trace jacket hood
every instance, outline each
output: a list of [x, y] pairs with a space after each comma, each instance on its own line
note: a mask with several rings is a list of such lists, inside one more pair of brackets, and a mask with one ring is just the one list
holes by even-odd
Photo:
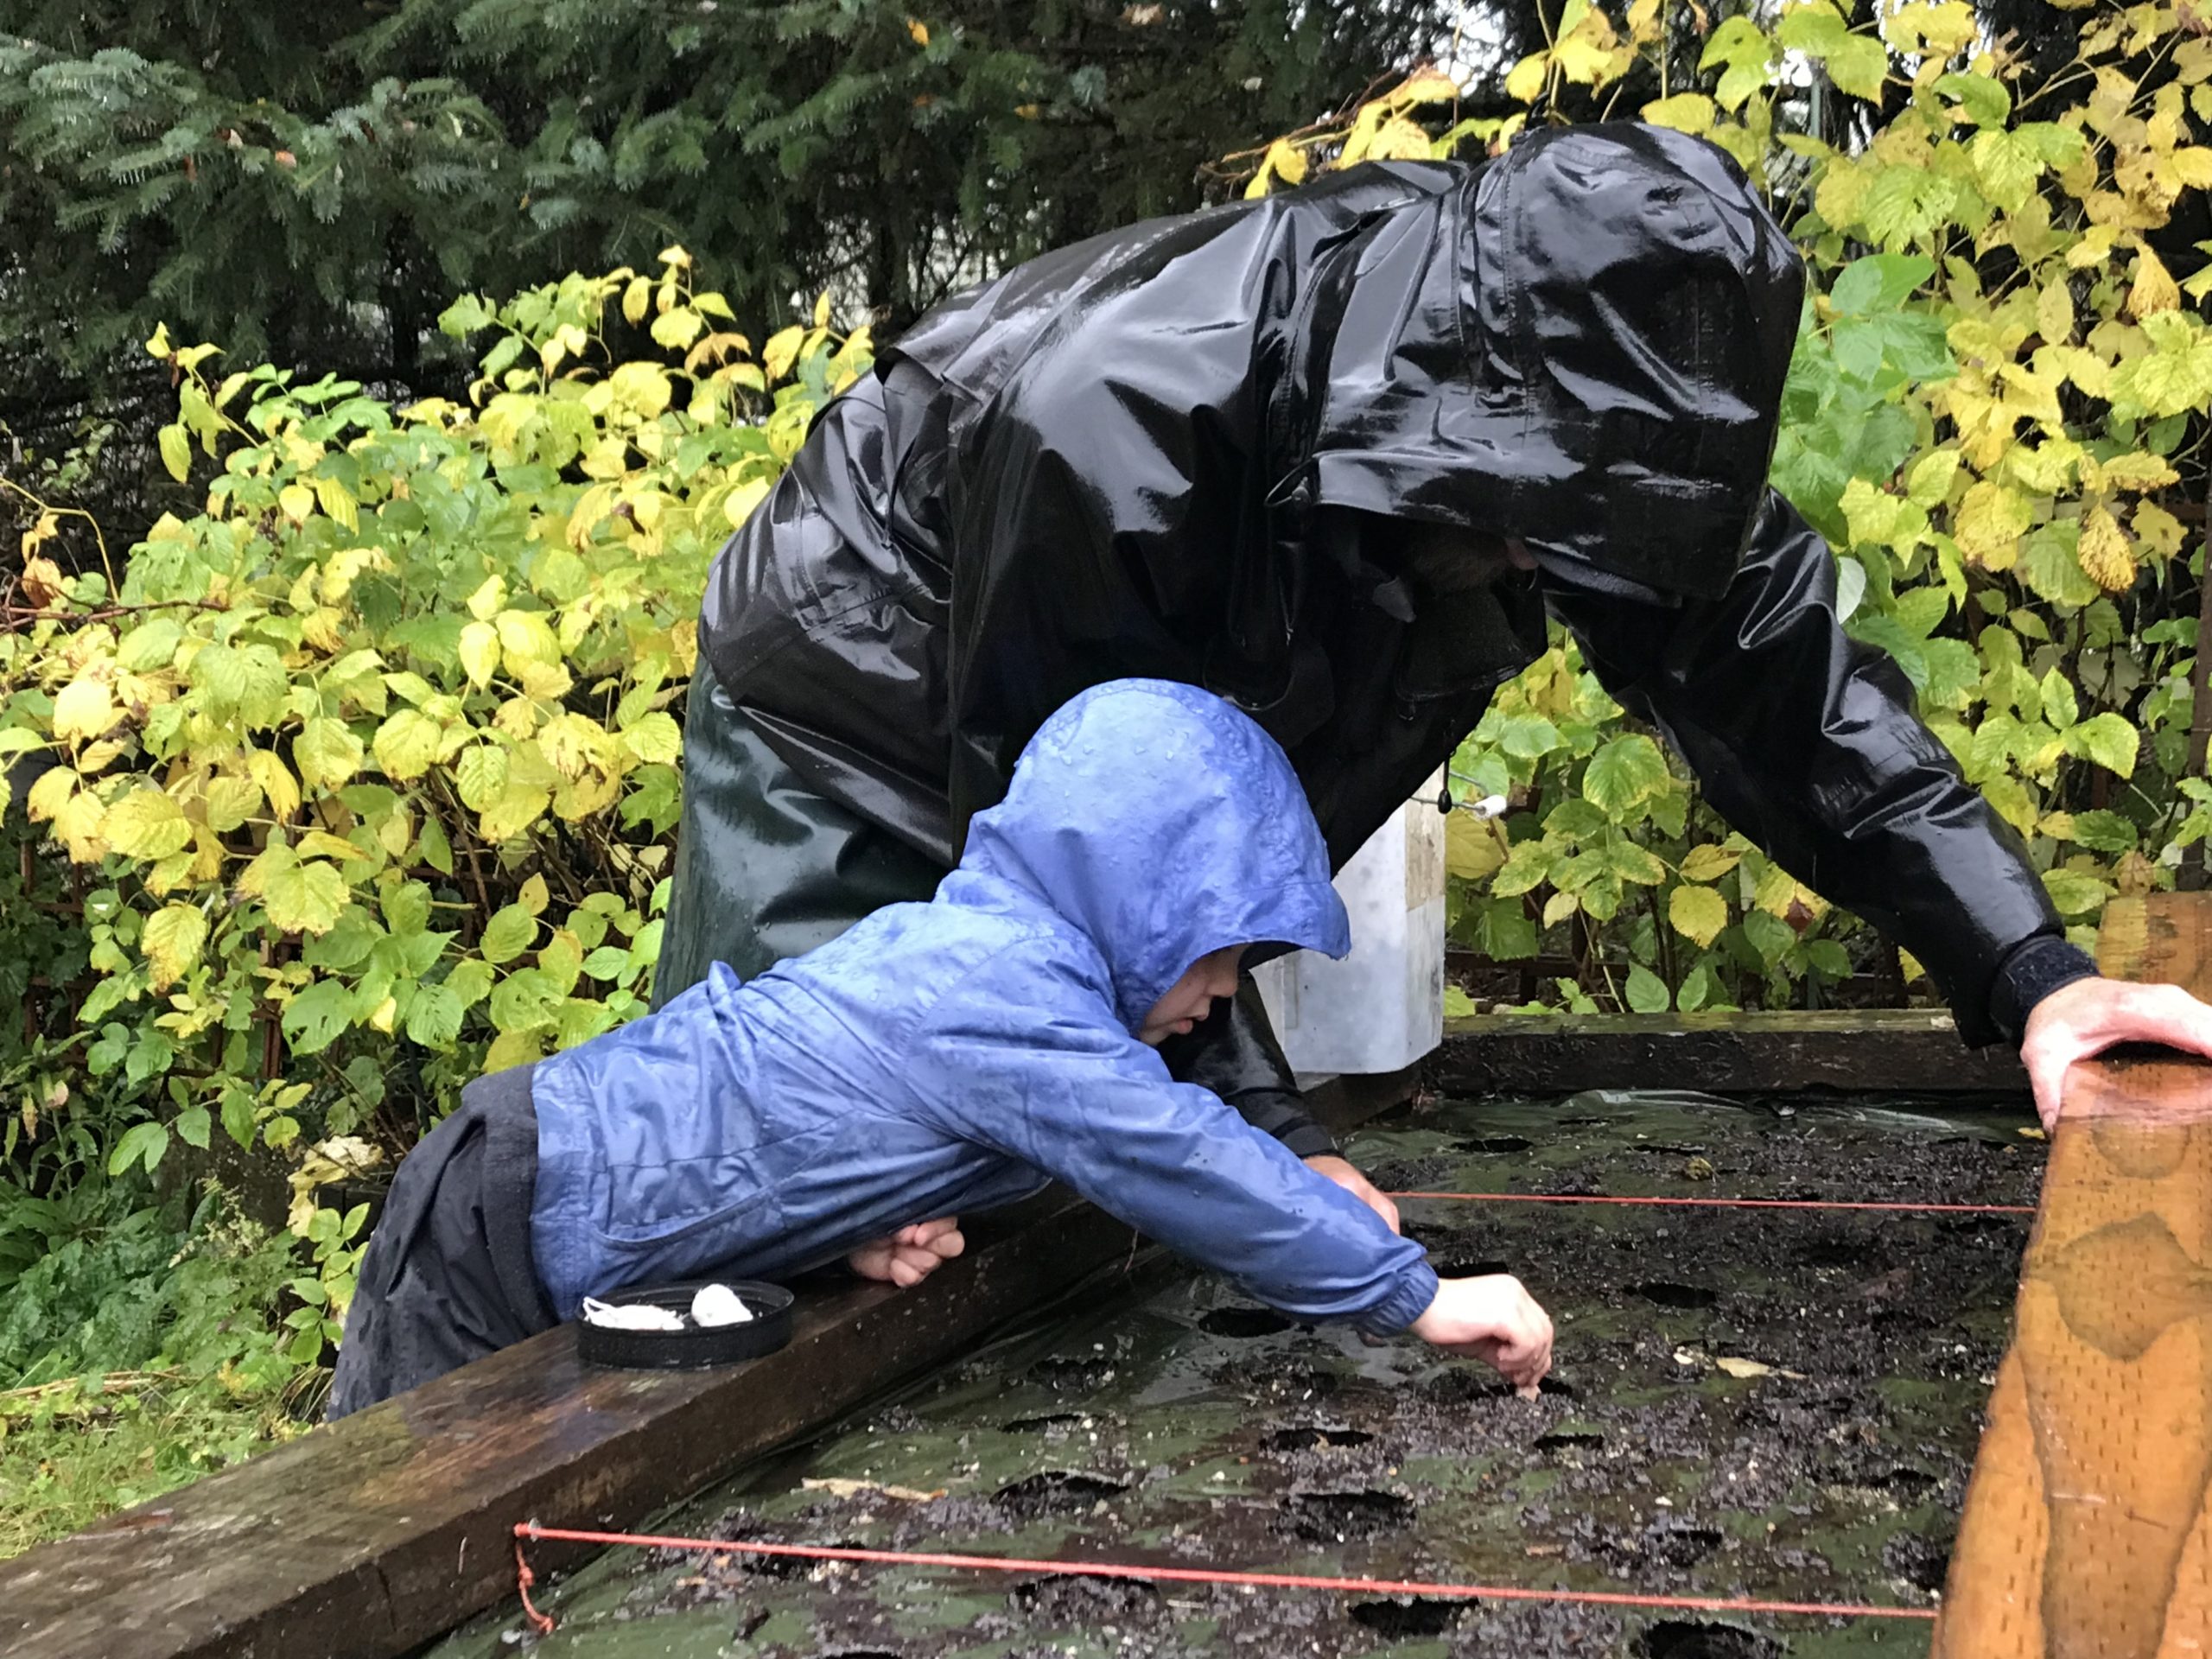
[[972, 819], [961, 871], [999, 877], [1039, 899], [1090, 938], [1110, 970], [1118, 1014], [1133, 1033], [1160, 995], [1200, 957], [1226, 945], [1257, 944], [1311, 949], [1339, 958], [1350, 950], [1349, 918], [1331, 882], [1327, 849], [1285, 753], [1258, 725], [1224, 700], [1191, 686], [1164, 681], [1123, 679], [1083, 692], [1049, 718], [1020, 753], [1005, 800]]
[[1764, 487], [1781, 395], [1801, 315], [1804, 274], [1798, 254], [1734, 162], [1710, 143], [1665, 129], [1620, 122], [1533, 134], [1446, 194], [1389, 215], [1359, 251], [1326, 365], [1312, 430], [1312, 499], [1522, 537], [1548, 569], [1584, 569], [1669, 593], [1717, 597], [1732, 578]]

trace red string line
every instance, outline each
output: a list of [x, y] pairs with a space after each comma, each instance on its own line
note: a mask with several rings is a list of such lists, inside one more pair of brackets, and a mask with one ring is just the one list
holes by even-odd
[[912, 1552], [715, 1540], [550, 1528], [531, 1521], [514, 1526], [525, 1611], [542, 1631], [553, 1624], [529, 1603], [530, 1569], [521, 1562], [523, 1539], [742, 1554], [830, 1561], [1260, 1588], [1312, 1589], [1353, 1594], [1547, 1603], [1713, 1612], [1934, 1620], [1934, 1610], [1889, 1605], [1796, 1602], [1320, 1576], [1275, 1572], [1250, 1572], [1103, 1561], [1052, 1560], [961, 1554]]
[[1625, 1197], [1567, 1194], [1488, 1193], [1421, 1192], [1390, 1192], [1382, 1195], [1394, 1200], [1427, 1200], [1472, 1202], [1644, 1206], [2024, 1215], [2035, 1215], [2035, 1206], [1976, 1204], [1734, 1198], [1683, 1197]]

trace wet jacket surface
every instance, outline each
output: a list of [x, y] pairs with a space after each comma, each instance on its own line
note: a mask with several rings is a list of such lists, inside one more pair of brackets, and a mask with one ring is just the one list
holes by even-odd
[[1055, 1177], [1137, 1228], [1294, 1315], [1399, 1329], [1424, 1310], [1437, 1284], [1422, 1250], [1205, 1090], [1174, 1082], [1160, 1055], [1132, 1035], [1150, 1007], [1198, 957], [1225, 944], [1262, 943], [1344, 954], [1348, 924], [1297, 779], [1273, 740], [1222, 701], [1179, 683], [1124, 683], [1094, 690], [1052, 718], [1028, 747], [1003, 802], [973, 818], [962, 861], [929, 903], [887, 906], [823, 947], [743, 984], [724, 966], [652, 1016], [539, 1064], [531, 1078], [539, 1140], [531, 1240], [539, 1276], [563, 1318], [588, 1294], [713, 1271], [769, 1277], [821, 1262], [910, 1223], [1009, 1203]]
[[[1338, 865], [1457, 747], [1498, 685], [1541, 651], [1545, 608], [1567, 622], [1614, 694], [1667, 731], [1726, 816], [1823, 895], [1874, 920], [1930, 969], [1970, 1041], [1988, 1040], [1993, 985], [2009, 950], [2060, 925], [2021, 846], [1914, 715], [1910, 689], [1887, 658], [1842, 633], [1830, 550], [1764, 480], [1803, 285], [1797, 256], [1731, 161], [1698, 139], [1624, 123], [1535, 134], [1488, 165], [1371, 163], [1286, 194], [1135, 226], [1048, 255], [931, 313], [822, 416], [792, 468], [716, 562], [702, 614], [702, 646], [727, 702], [807, 787], [945, 862], [972, 813], [1000, 798], [1014, 755], [1051, 709], [1088, 684], [1134, 674], [1204, 685], [1247, 709], [1287, 750]], [[1395, 562], [1378, 518], [1522, 537], [1541, 563], [1537, 582], [1485, 587], [1428, 580]], [[1205, 1035], [1218, 1053], [1177, 1058], [1223, 1092], [1280, 1077], [1280, 1055], [1249, 1008]], [[710, 823], [683, 855], [719, 861]]]

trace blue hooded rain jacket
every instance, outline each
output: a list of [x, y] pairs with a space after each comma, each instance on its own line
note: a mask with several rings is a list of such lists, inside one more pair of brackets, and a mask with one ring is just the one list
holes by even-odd
[[1351, 940], [1320, 835], [1284, 752], [1227, 702], [1179, 683], [1124, 680], [1087, 690], [1050, 718], [1021, 754], [1004, 803], [974, 818], [962, 861], [928, 903], [889, 906], [821, 948], [742, 984], [722, 965], [657, 1014], [540, 1064], [531, 1080], [540, 1153], [531, 1236], [539, 1276], [561, 1317], [573, 1317], [585, 1295], [717, 1270], [770, 1277], [819, 1263], [911, 1223], [1007, 1204], [1057, 1179], [1141, 1231], [1294, 1316], [1399, 1330], [1424, 1312], [1438, 1285], [1422, 1250], [1204, 1089], [1174, 1083], [1157, 1053], [1133, 1035], [1154, 1002], [1200, 956], [1228, 944], [1272, 944], [1344, 955]]

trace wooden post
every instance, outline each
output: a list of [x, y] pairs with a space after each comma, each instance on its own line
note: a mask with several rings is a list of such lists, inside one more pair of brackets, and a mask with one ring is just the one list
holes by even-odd
[[[2154, 1659], [2204, 1653], [2212, 1638], [2212, 1067], [2171, 1057], [2087, 1063], [2070, 1075], [2017, 1301], [2014, 1343], [2001, 1365], [1950, 1569], [1933, 1659]], [[2116, 902], [2107, 913], [2102, 966], [2109, 975], [2183, 984], [2201, 995], [2212, 990], [2212, 894], [2184, 893]]]

